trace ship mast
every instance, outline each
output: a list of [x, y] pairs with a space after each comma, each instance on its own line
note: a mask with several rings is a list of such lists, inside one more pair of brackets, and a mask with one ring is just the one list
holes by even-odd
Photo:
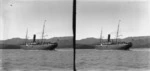
[[42, 41], [41, 41], [43, 45], [44, 34], [44, 31], [46, 20], [44, 22], [42, 33]]
[[118, 40], [117, 42], [119, 35], [119, 28], [121, 20], [119, 20], [117, 31], [116, 38], [116, 43], [118, 43]]
[[27, 43], [28, 35], [28, 29], [27, 27], [26, 34], [25, 39], [26, 37], [25, 41], [25, 45]]
[[101, 30], [100, 41], [100, 45], [102, 42], [102, 28]]

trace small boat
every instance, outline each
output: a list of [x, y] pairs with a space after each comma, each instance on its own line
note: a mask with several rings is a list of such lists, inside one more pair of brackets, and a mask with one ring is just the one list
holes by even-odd
[[33, 42], [29, 43], [27, 42], [28, 38], [27, 40], [28, 36], [28, 31], [27, 29], [26, 35], [25, 44], [20, 45], [21, 47], [21, 49], [30, 50], [55, 50], [55, 49], [58, 45], [58, 44], [56, 41], [55, 43], [49, 42], [44, 42], [43, 36], [44, 38], [44, 32], [45, 24], [46, 20], [45, 19], [43, 27], [42, 36], [41, 42], [36, 42], [36, 35], [34, 34], [33, 38]]
[[[132, 47], [132, 42], [118, 42], [118, 38], [119, 34], [118, 36], [119, 32], [119, 23], [118, 26], [116, 39], [116, 42], [110, 41], [110, 36], [112, 35], [108, 34], [108, 38], [107, 42], [102, 42], [102, 31], [101, 29], [100, 43], [101, 44], [95, 45], [96, 50], [97, 49], [104, 50], [129, 50], [130, 47]], [[120, 24], [120, 19], [119, 22]]]

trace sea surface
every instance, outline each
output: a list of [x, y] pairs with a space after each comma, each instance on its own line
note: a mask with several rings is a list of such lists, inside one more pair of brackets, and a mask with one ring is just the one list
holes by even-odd
[[150, 71], [150, 49], [138, 49], [122, 50], [105, 50], [89, 49], [77, 49], [76, 52], [77, 53], [76, 56], [76, 62], [77, 70], [80, 71]]
[[41, 50], [30, 50], [14, 49], [4, 49], [6, 50], [2, 49], [4, 50], [0, 50], [0, 60], [1, 58], [0, 62], [1, 66], [0, 67], [0, 71], [72, 71], [73, 67], [72, 69], [73, 61], [73, 49], [56, 49], [55, 51]]
[[[105, 50], [87, 49], [77, 49], [76, 52], [76, 67], [77, 71], [150, 71], [150, 49], [130, 49], [129, 51], [121, 50]], [[12, 49], [6, 49], [4, 50], [0, 50], [0, 71], [73, 71], [73, 49], [56, 49], [56, 51], [52, 51], [34, 50], [30, 50]]]

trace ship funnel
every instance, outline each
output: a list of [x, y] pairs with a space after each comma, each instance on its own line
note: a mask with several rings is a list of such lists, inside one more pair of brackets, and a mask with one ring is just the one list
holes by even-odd
[[36, 35], [34, 33], [33, 38], [33, 42], [36, 42]]
[[112, 35], [108, 34], [108, 42], [110, 42], [110, 36]]

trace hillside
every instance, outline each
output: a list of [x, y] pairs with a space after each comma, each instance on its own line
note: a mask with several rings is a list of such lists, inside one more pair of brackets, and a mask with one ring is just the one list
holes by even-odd
[[94, 44], [100, 41], [98, 40], [100, 39], [93, 38], [85, 38], [87, 39], [77, 40], [76, 39], [76, 44], [89, 44], [87, 45], [91, 44], [89, 45]]

